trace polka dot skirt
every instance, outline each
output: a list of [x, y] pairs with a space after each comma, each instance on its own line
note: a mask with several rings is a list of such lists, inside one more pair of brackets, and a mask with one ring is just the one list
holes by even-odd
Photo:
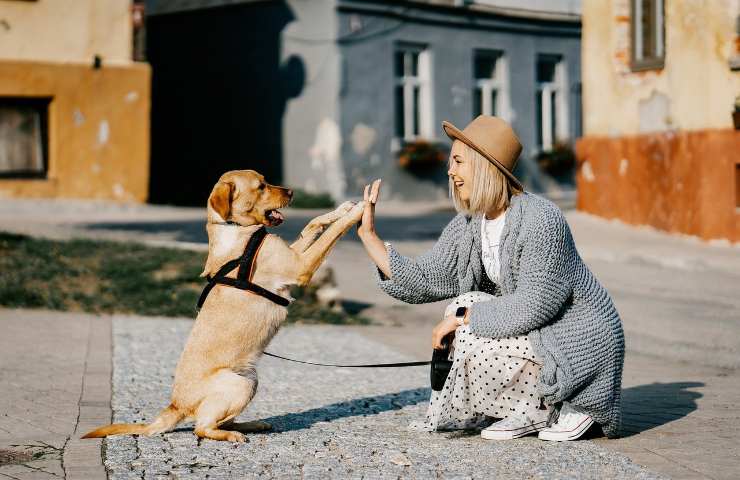
[[[411, 425], [411, 429], [427, 431], [476, 428], [490, 423], [491, 417], [501, 419], [514, 415], [526, 417], [534, 422], [548, 420], [549, 408], [542, 403], [536, 389], [537, 380], [542, 362], [535, 354], [527, 336], [511, 337], [497, 339], [477, 336], [469, 331], [469, 326], [465, 325], [457, 328], [450, 356], [453, 363], [443, 389], [438, 392], [433, 391], [425, 420]], [[469, 306], [476, 302], [490, 300], [492, 295], [481, 292], [470, 292], [456, 298], [446, 309], [445, 315], [453, 314], [459, 306]]]

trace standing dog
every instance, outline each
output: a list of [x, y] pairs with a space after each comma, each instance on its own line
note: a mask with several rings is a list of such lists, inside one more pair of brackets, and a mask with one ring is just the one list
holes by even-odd
[[[233, 421], [251, 401], [257, 389], [256, 362], [286, 317], [288, 309], [262, 296], [218, 283], [210, 292], [198, 315], [177, 366], [170, 405], [150, 424], [114, 424], [98, 428], [81, 438], [96, 438], [120, 434], [152, 435], [168, 431], [185, 419], [195, 420], [195, 434], [203, 438], [241, 442], [246, 441], [243, 432], [253, 432], [271, 429], [269, 424], [257, 421], [238, 424]], [[209, 250], [203, 276], [212, 276], [228, 261], [240, 257], [250, 236], [263, 225], [276, 226], [283, 222], [283, 216], [278, 209], [287, 206], [292, 196], [291, 190], [266, 183], [263, 176], [252, 170], [229, 171], [221, 177], [209, 196], [207, 226]], [[285, 298], [291, 285], [306, 286], [337, 240], [362, 218], [364, 203], [346, 202], [334, 211], [311, 220], [294, 243], [290, 246], [277, 236], [268, 234], [254, 260], [252, 282]], [[236, 269], [227, 276], [236, 277]]]

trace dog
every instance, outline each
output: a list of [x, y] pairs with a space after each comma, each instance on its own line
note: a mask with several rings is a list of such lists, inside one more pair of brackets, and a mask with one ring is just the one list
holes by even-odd
[[[168, 431], [184, 420], [195, 420], [195, 433], [198, 437], [222, 441], [245, 442], [245, 433], [269, 430], [271, 425], [260, 421], [237, 423], [232, 422], [247, 406], [255, 395], [258, 383], [255, 364], [287, 316], [287, 308], [257, 294], [218, 283], [209, 293], [198, 314], [176, 368], [171, 402], [151, 424], [115, 424], [104, 426], [86, 434], [81, 438], [97, 438], [122, 434], [154, 435]], [[279, 209], [288, 206], [293, 192], [287, 188], [268, 184], [262, 175], [250, 169], [226, 172], [214, 187], [207, 202], [208, 256], [202, 276], [212, 276], [228, 261], [240, 257], [251, 235], [263, 226], [275, 227], [285, 220]], [[305, 286], [338, 240], [362, 217], [364, 202], [345, 202], [335, 210], [311, 220], [291, 246], [272, 233], [266, 236], [252, 264], [252, 282], [283, 297], [288, 297], [290, 285]], [[236, 269], [226, 276], [236, 277]]]

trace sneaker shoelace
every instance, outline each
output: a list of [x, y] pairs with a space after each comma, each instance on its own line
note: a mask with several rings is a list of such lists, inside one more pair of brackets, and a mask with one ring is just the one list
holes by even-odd
[[535, 424], [531, 421], [520, 417], [508, 417], [493, 424], [489, 428], [497, 430], [513, 430], [526, 428], [531, 427]]

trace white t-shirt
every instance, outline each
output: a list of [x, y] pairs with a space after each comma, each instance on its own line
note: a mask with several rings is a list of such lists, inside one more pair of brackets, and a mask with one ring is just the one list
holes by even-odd
[[482, 262], [489, 279], [495, 283], [499, 283], [500, 273], [500, 255], [499, 248], [501, 237], [505, 223], [506, 210], [494, 219], [490, 220], [484, 217], [481, 223], [481, 230]]

